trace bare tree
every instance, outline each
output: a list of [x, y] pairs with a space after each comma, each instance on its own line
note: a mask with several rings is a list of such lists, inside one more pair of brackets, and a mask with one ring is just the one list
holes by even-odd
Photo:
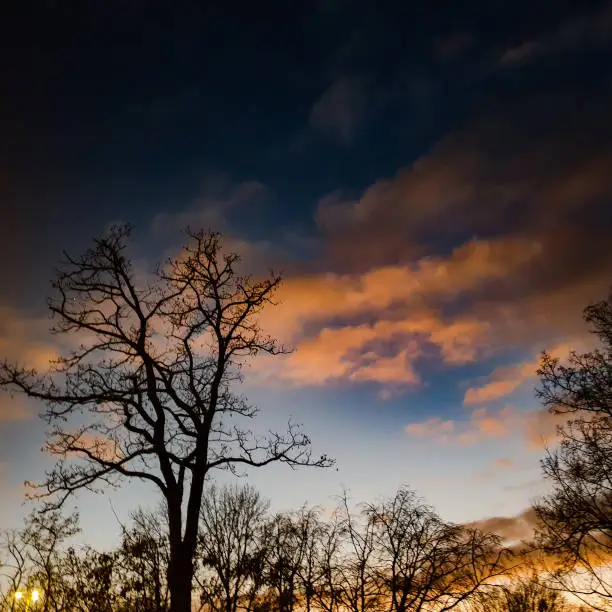
[[569, 604], [563, 594], [547, 587], [544, 581], [539, 578], [536, 573], [530, 576], [514, 577], [511, 584], [501, 585], [496, 588], [480, 593], [471, 604], [471, 612], [579, 612], [578, 608]]
[[65, 587], [62, 544], [67, 540], [79, 532], [78, 521], [78, 514], [73, 514], [65, 518], [59, 510], [48, 511], [38, 510], [31, 513], [27, 519], [22, 538], [27, 547], [27, 555], [30, 567], [31, 579], [41, 590], [42, 608], [43, 612], [59, 612], [66, 609], [65, 596]]
[[121, 596], [127, 609], [151, 612], [165, 612], [168, 608], [169, 592], [166, 578], [170, 555], [169, 545], [167, 532], [164, 528], [163, 517], [159, 511], [155, 512], [140, 509], [131, 514], [131, 523], [130, 527], [122, 526], [122, 542], [115, 556], [114, 568], [120, 587]]
[[200, 522], [200, 558], [205, 574], [202, 581], [202, 587], [205, 600], [211, 608], [220, 612], [236, 612], [239, 608], [253, 599], [257, 584], [256, 574], [261, 573], [262, 535], [268, 504], [252, 486], [226, 486], [220, 489], [213, 486], [206, 490], [202, 505]]
[[344, 492], [338, 511], [343, 513], [343, 542], [341, 548], [342, 555], [336, 566], [336, 585], [335, 590], [343, 606], [354, 612], [366, 612], [380, 609], [382, 594], [377, 581], [373, 564], [375, 556], [376, 540], [375, 523], [369, 520], [361, 521], [350, 511], [348, 497]]
[[206, 478], [214, 468], [235, 470], [241, 466], [264, 466], [273, 462], [324, 467], [332, 464], [327, 456], [312, 458], [309, 438], [290, 423], [286, 434], [273, 433], [260, 439], [243, 423], [253, 419], [258, 412], [234, 391], [244, 359], [261, 353], [277, 354], [282, 349], [257, 326], [257, 315], [272, 299], [280, 278], [258, 280], [237, 273], [238, 255], [223, 255], [218, 233], [189, 233], [189, 241], [180, 254], [158, 269], [150, 280], [140, 280], [126, 253], [129, 227], [116, 227], [79, 258], [68, 256], [53, 285], [56, 295], [48, 302], [58, 334], [76, 334], [81, 346], [56, 361], [48, 374], [6, 362], [0, 366], [0, 385], [46, 403], [45, 419], [52, 427], [46, 449], [59, 459], [41, 487], [60, 504], [74, 491], [119, 483], [123, 479], [139, 479], [155, 485], [166, 502], [170, 551], [168, 578], [172, 612], [189, 612], [201, 505]]
[[78, 612], [120, 612], [129, 608], [124, 607], [119, 586], [115, 583], [117, 554], [100, 552], [88, 547], [80, 550], [70, 547], [63, 558], [64, 587], [63, 610]]
[[342, 595], [341, 590], [341, 555], [345, 534], [346, 536], [344, 522], [338, 512], [334, 512], [331, 520], [321, 524], [315, 535], [318, 545], [314, 552], [317, 556], [317, 566], [318, 570], [313, 595], [317, 607], [326, 612], [335, 612], [341, 608]]
[[8, 591], [2, 594], [0, 601], [3, 605], [0, 609], [14, 611], [16, 602], [13, 595], [18, 591], [28, 582], [29, 576], [27, 545], [23, 540], [21, 532], [15, 529], [5, 531], [2, 535], [2, 556], [0, 559], [0, 576], [8, 585]]
[[374, 534], [375, 552], [372, 565], [374, 569], [372, 579], [379, 584], [379, 589], [390, 601], [390, 609], [396, 612], [420, 611], [434, 609], [440, 612], [451, 610], [472, 597], [482, 585], [507, 572], [505, 561], [509, 551], [504, 550], [498, 537], [459, 525], [446, 523], [409, 488], [401, 488], [394, 497], [378, 504], [369, 504], [364, 507], [364, 515]]
[[319, 508], [308, 508], [305, 504], [297, 512], [294, 517], [296, 532], [299, 543], [299, 557], [301, 561], [297, 569], [298, 588], [301, 593], [302, 607], [307, 612], [311, 612], [317, 601], [317, 592], [322, 586], [323, 572], [321, 562], [322, 545], [326, 540], [327, 531], [319, 516], [320, 512]]
[[566, 365], [544, 353], [539, 371], [540, 385], [537, 392], [543, 403], [552, 413], [567, 415], [569, 422], [559, 429], [561, 441], [557, 449], [549, 450], [542, 462], [543, 473], [553, 486], [552, 492], [537, 503], [535, 508], [540, 524], [537, 534], [537, 543], [559, 563], [556, 577], [560, 585], [600, 609], [608, 609], [612, 601], [612, 582], [610, 576], [610, 561], [612, 557], [612, 295], [608, 300], [588, 307], [585, 311], [585, 321], [591, 325], [591, 331], [600, 339], [601, 347], [583, 354], [572, 352]]
[[265, 526], [263, 536], [265, 542], [264, 577], [266, 586], [270, 588], [271, 599], [274, 603], [274, 609], [280, 612], [292, 612], [299, 597], [299, 575], [304, 553], [301, 537], [300, 528], [290, 513], [274, 515]]

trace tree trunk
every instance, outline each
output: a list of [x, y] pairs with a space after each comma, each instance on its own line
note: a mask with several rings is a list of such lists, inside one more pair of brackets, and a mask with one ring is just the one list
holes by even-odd
[[170, 612], [191, 612], [191, 603], [193, 572], [193, 561], [186, 555], [181, 555], [179, 551], [179, 554], [172, 554], [168, 572], [168, 585], [170, 593]]

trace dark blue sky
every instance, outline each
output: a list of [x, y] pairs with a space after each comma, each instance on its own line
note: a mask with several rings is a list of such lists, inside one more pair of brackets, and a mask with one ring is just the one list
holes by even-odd
[[[53, 254], [79, 229], [87, 237], [110, 219], [119, 217], [139, 224], [144, 217], [182, 207], [199, 194], [203, 177], [222, 175], [233, 181], [256, 180], [270, 188], [266, 209], [249, 219], [249, 230], [268, 234], [279, 226], [311, 227], [316, 202], [338, 188], [351, 195], [415, 160], [443, 136], [476, 118], [544, 93], [554, 108], [554, 97], [592, 98], [592, 91], [609, 86], [611, 66], [607, 33], [596, 34], [605, 3], [571, 2], [381, 2], [322, 0], [315, 2], [47, 2], [5, 3], [2, 9], [2, 78], [0, 164], [0, 200], [4, 214], [2, 236], [3, 260], [15, 257], [16, 266], [2, 273], [2, 287], [15, 283], [15, 270], [33, 272], [46, 262], [40, 258], [48, 244]], [[530, 43], [543, 45], [525, 67], [504, 59], [504, 53]]]

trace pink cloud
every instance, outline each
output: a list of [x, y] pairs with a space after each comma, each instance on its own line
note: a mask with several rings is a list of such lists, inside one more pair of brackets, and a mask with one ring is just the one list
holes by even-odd
[[[469, 406], [495, 401], [510, 394], [535, 377], [540, 361], [539, 357], [532, 360], [525, 361], [514, 365], [501, 367], [493, 371], [489, 377], [490, 381], [479, 387], [469, 387], [464, 396], [464, 405]], [[548, 351], [552, 356], [563, 360], [569, 356], [571, 350], [579, 350], [587, 348], [583, 338], [578, 337], [552, 347]]]
[[516, 411], [509, 406], [495, 412], [482, 408], [474, 410], [467, 421], [442, 420], [438, 418], [432, 418], [423, 423], [413, 423], [406, 426], [405, 430], [409, 435], [430, 438], [436, 441], [450, 442], [460, 444], [471, 445], [483, 440], [492, 438], [505, 437], [509, 435], [517, 416]]
[[58, 346], [55, 338], [52, 338], [49, 332], [50, 320], [44, 317], [31, 317], [12, 308], [0, 306], [0, 357], [12, 361], [16, 361], [26, 367], [45, 371], [49, 366], [51, 361], [58, 357]]
[[0, 397], [0, 422], [10, 422], [21, 421], [30, 419], [34, 416], [33, 412], [23, 397], [18, 395], [12, 397], [3, 393]]
[[[437, 347], [444, 362], [448, 364], [459, 364], [475, 360], [481, 348], [488, 343], [489, 322], [471, 317], [445, 318], [427, 304], [440, 299], [455, 298], [458, 294], [467, 293], [491, 279], [500, 278], [524, 265], [539, 253], [539, 245], [518, 239], [502, 239], [495, 241], [472, 241], [456, 249], [446, 258], [424, 258], [413, 265], [379, 267], [362, 274], [344, 275], [327, 274], [291, 277], [286, 280], [278, 295], [279, 305], [263, 311], [260, 321], [264, 330], [294, 348], [295, 352], [281, 363], [273, 374], [296, 384], [319, 384], [338, 379], [392, 383], [415, 384], [420, 380], [413, 364], [429, 344]], [[393, 354], [381, 353], [374, 345], [392, 340], [398, 347]], [[365, 315], [376, 320], [374, 324], [352, 323]], [[338, 319], [343, 320], [340, 327], [327, 324]], [[262, 372], [262, 367], [255, 367], [259, 376]]]
[[414, 423], [410, 424], [405, 427], [405, 433], [418, 437], [430, 438], [438, 442], [446, 442], [454, 434], [456, 423], [452, 420], [443, 420], [437, 417], [432, 417], [426, 421], [419, 423]]
[[[523, 439], [526, 450], [539, 452], [544, 448], [556, 445], [559, 441], [558, 427], [567, 421], [567, 416], [552, 414], [543, 409], [526, 412], [520, 412], [509, 405], [496, 411], [483, 408], [474, 409], [466, 421], [445, 420], [435, 417], [421, 423], [411, 423], [405, 427], [405, 432], [411, 436], [427, 438], [437, 442], [445, 442], [463, 445], [472, 445], [483, 441], [515, 435]], [[511, 467], [504, 462], [513, 460], [504, 459], [495, 467]]]

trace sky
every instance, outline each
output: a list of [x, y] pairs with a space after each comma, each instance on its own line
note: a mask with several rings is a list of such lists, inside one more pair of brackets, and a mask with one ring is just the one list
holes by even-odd
[[[242, 253], [245, 267], [260, 275], [271, 267], [284, 273], [279, 306], [262, 314], [262, 326], [295, 351], [278, 361], [258, 360], [250, 365], [243, 390], [262, 410], [259, 427], [282, 425], [290, 415], [312, 436], [315, 449], [337, 458], [336, 468], [323, 472], [275, 467], [247, 475], [277, 509], [290, 509], [306, 502], [329, 507], [345, 487], [358, 500], [393, 494], [402, 483], [413, 487], [448, 520], [517, 526], [533, 499], [546, 489], [538, 468], [546, 444], [554, 445], [555, 420], [543, 412], [534, 396], [538, 356], [544, 348], [563, 359], [571, 349], [586, 350], [593, 344], [580, 315], [584, 306], [605, 297], [612, 283], [612, 121], [612, 4], [606, 2], [515, 1], [412, 3], [336, 0], [190, 3], [130, 0], [82, 3], [42, 1], [4, 4], [0, 11], [1, 64], [0, 131], [0, 354], [39, 366], [54, 350], [44, 301], [63, 249], [79, 254], [114, 222], [135, 224], [135, 258], [148, 264], [176, 250], [185, 225], [222, 230], [228, 247]], [[24, 480], [39, 480], [52, 460], [39, 451], [45, 439], [38, 406], [0, 395], [0, 526], [17, 525], [29, 507], [23, 505]], [[156, 495], [142, 484], [76, 499], [87, 540], [97, 545], [112, 540], [118, 529], [113, 512], [122, 517], [139, 504], [155, 505]]]

